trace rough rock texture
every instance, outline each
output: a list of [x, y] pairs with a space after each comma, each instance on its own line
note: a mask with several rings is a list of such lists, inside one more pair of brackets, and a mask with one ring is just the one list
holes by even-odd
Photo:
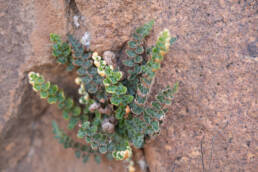
[[[119, 56], [131, 33], [136, 27], [152, 19], [156, 21], [153, 33], [148, 42], [149, 46], [153, 43], [157, 34], [165, 27], [171, 31], [172, 35], [179, 37], [167, 56], [162, 69], [158, 74], [154, 92], [168, 84], [172, 86], [175, 81], [180, 81], [180, 89], [174, 100], [174, 104], [169, 109], [169, 114], [164, 122], [160, 136], [145, 146], [144, 152], [150, 172], [186, 171], [256, 171], [257, 165], [258, 138], [257, 133], [258, 107], [257, 103], [258, 97], [258, 63], [258, 45], [257, 17], [258, 3], [254, 0], [205, 0], [118, 0], [114, 1], [104, 0], [14, 0], [10, 1], [0, 0], [0, 138], [0, 171], [11, 172], [58, 171], [66, 172], [94, 171], [126, 171], [123, 163], [113, 163], [105, 161], [99, 167], [92, 161], [86, 165], [75, 159], [72, 150], [64, 150], [53, 138], [50, 125], [52, 119], [61, 119], [60, 114], [55, 106], [50, 107], [33, 93], [28, 83], [26, 76], [28, 71], [33, 70], [43, 73], [48, 79], [62, 85], [69, 94], [73, 94], [77, 88], [73, 83], [73, 73], [66, 73], [63, 67], [56, 65], [52, 57], [49, 39], [49, 33], [54, 32], [63, 35], [70, 32], [80, 38], [86, 30], [91, 36], [91, 48], [101, 53], [106, 50], [114, 50]], [[73, 23], [73, 15], [79, 16], [79, 29]]]

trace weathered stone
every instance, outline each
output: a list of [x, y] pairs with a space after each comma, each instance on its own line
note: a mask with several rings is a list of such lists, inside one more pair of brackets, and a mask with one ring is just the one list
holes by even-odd
[[[63, 36], [69, 32], [75, 34], [79, 40], [85, 32], [89, 32], [91, 39], [91, 49], [96, 50], [101, 54], [107, 50], [115, 51], [117, 60], [124, 57], [123, 49], [133, 30], [153, 18], [156, 22], [153, 32], [146, 45], [153, 44], [158, 33], [164, 28], [168, 28], [178, 39], [167, 55], [162, 68], [157, 77], [153, 95], [159, 89], [179, 81], [180, 87], [163, 125], [160, 136], [155, 139], [144, 147], [144, 155], [151, 172], [182, 171], [255, 171], [257, 159], [257, 89], [257, 75], [258, 71], [257, 56], [257, 2], [252, 0], [242, 1], [182, 0], [151, 0], [147, 1], [121, 0], [112, 1], [106, 0], [52, 0], [38, 1], [26, 0], [20, 1], [16, 0], [8, 1], [0, 0], [0, 138], [0, 171], [12, 172], [27, 171], [86, 171], [125, 171], [126, 164], [105, 162], [98, 167], [93, 161], [85, 165], [75, 158], [72, 150], [64, 150], [53, 137], [51, 130], [51, 119], [62, 121], [59, 110], [54, 106], [50, 107], [33, 93], [27, 81], [26, 75], [28, 71], [34, 70], [43, 74], [48, 79], [60, 85], [71, 95], [76, 94], [76, 87], [74, 83], [74, 73], [67, 73], [64, 68], [56, 64], [51, 56], [51, 44], [49, 40], [49, 34], [54, 32]], [[74, 18], [75, 14], [78, 19], [75, 27]], [[65, 126], [65, 122], [61, 122], [61, 126]]]
[[175, 23], [171, 18], [166, 25], [169, 29], [178, 35], [178, 40], [170, 51], [166, 58], [161, 72], [158, 74], [156, 88], [165, 87], [167, 83], [172, 86], [175, 81], [180, 81], [179, 91], [174, 100], [174, 104], [169, 109], [169, 113], [163, 124], [160, 136], [153, 142], [145, 146], [145, 155], [151, 172], [184, 171], [255, 171], [257, 158], [255, 155], [257, 151], [257, 136], [255, 131], [257, 127], [257, 96], [257, 80], [258, 66], [256, 58], [257, 56], [254, 43], [257, 38], [257, 32], [255, 29], [255, 7], [257, 10], [257, 4], [252, 1], [246, 2], [239, 1], [225, 2], [222, 9], [216, 1], [194, 1], [194, 3], [187, 1], [179, 4], [175, 2], [171, 3], [171, 10], [167, 10], [163, 8], [165, 14], [174, 13]]

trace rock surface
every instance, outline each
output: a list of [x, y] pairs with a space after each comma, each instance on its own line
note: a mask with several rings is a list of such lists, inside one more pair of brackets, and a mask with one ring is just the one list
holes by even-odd
[[[257, 15], [258, 3], [254, 0], [239, 1], [231, 0], [227, 1], [223, 0], [216, 1], [210, 0], [151, 0], [147, 1], [137, 0], [119, 0], [115, 1], [103, 0], [47, 0], [43, 1], [21, 0], [14, 0], [10, 1], [0, 0], [0, 138], [0, 171], [10, 172], [59, 171], [65, 172], [95, 171], [126, 171], [125, 164], [106, 161], [98, 166], [92, 160], [86, 166], [75, 158], [72, 150], [64, 150], [53, 138], [50, 125], [52, 119], [60, 119], [60, 113], [55, 106], [50, 107], [31, 90], [26, 77], [27, 72], [33, 70], [42, 73], [50, 80], [62, 85], [69, 94], [73, 94], [76, 89], [73, 79], [73, 73], [66, 73], [63, 67], [56, 65], [51, 55], [51, 44], [49, 40], [49, 33], [57, 33], [64, 36], [68, 32], [73, 33], [79, 38], [87, 31], [91, 37], [91, 48], [101, 53], [107, 50], [112, 50], [119, 55], [130, 35], [136, 27], [152, 19], [156, 21], [153, 33], [148, 42], [148, 46], [154, 42], [157, 34], [165, 27], [169, 29], [173, 36], [177, 36], [178, 40], [171, 49], [156, 80], [154, 92], [168, 84], [172, 86], [176, 81], [180, 81], [180, 88], [165, 120], [160, 135], [144, 147], [144, 153], [150, 172], [185, 171], [256, 171], [258, 139], [257, 135], [258, 107], [257, 103], [258, 97], [258, 61]], [[74, 15], [79, 16], [79, 27], [74, 26]]]

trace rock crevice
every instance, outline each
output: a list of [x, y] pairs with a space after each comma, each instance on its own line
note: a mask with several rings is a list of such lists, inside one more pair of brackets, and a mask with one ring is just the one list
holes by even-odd
[[[51, 44], [49, 40], [49, 33], [56, 33], [64, 37], [68, 33], [72, 33], [79, 40], [86, 31], [91, 34], [91, 49], [101, 53], [107, 50], [113, 50], [122, 60], [123, 56], [121, 50], [129, 39], [132, 32], [136, 27], [155, 18], [154, 36], [164, 28], [168, 28], [174, 37], [177, 35], [178, 39], [167, 55], [161, 70], [158, 74], [153, 90], [173, 84], [179, 80], [179, 91], [174, 100], [174, 104], [170, 106], [159, 137], [144, 146], [144, 156], [151, 172], [182, 171], [202, 171], [203, 169], [213, 171], [255, 171], [257, 159], [256, 153], [257, 139], [255, 132], [257, 128], [257, 44], [257, 2], [251, 0], [243, 1], [185, 0], [158, 0], [141, 1], [121, 0], [48, 0], [42, 1], [24, 0], [0, 1], [0, 57], [0, 171], [8, 172], [37, 171], [60, 171], [64, 172], [89, 170], [87, 171], [125, 171], [126, 164], [115, 162], [105, 162], [98, 166], [92, 161], [85, 165], [74, 158], [73, 151], [63, 149], [53, 138], [51, 130], [51, 122], [52, 118], [62, 121], [60, 113], [55, 106], [50, 107], [33, 93], [27, 82], [26, 75], [32, 69], [45, 75], [48, 79], [61, 85], [71, 95], [75, 94], [76, 87], [73, 83], [74, 73], [66, 73], [63, 67], [56, 65], [51, 55]], [[74, 16], [78, 16], [79, 28], [74, 24]], [[147, 46], [152, 45], [156, 39], [148, 39]], [[222, 127], [229, 121], [227, 127]]]

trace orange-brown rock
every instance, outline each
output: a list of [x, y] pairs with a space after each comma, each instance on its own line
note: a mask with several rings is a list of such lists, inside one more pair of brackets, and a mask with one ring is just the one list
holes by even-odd
[[[0, 171], [9, 172], [46, 172], [61, 172], [102, 171], [126, 171], [126, 164], [115, 162], [105, 162], [98, 166], [92, 159], [87, 165], [76, 159], [72, 150], [64, 150], [53, 137], [51, 126], [51, 119], [57, 119], [63, 127], [66, 122], [62, 120], [60, 112], [55, 106], [49, 106], [34, 93], [28, 84], [27, 73], [32, 70], [44, 74], [47, 79], [58, 84], [70, 95], [77, 94], [77, 87], [74, 83], [75, 73], [66, 73], [64, 67], [56, 64], [51, 54], [51, 44], [49, 40], [49, 34], [54, 32], [63, 36], [69, 32], [74, 34], [79, 40], [87, 31], [90, 35], [91, 41], [90, 47], [101, 54], [108, 49], [116, 53], [116, 58], [124, 57], [122, 50], [134, 29], [152, 19], [156, 21], [154, 29], [146, 45], [153, 44], [159, 32], [164, 28], [168, 28], [173, 36], [179, 38], [166, 55], [161, 70], [157, 72], [156, 83], [153, 88], [155, 94], [159, 89], [179, 81], [179, 90], [162, 125], [162, 129], [160, 135], [144, 147], [144, 153], [150, 172], [185, 171], [257, 171], [257, 150], [258, 140], [257, 135], [258, 107], [257, 102], [258, 94], [257, 81], [258, 69], [257, 58], [258, 54], [257, 21], [257, 1], [253, 0], [226, 1], [202, 0], [106, 0], [14, 0], [10, 1], [0, 0], [0, 152]], [[78, 16], [74, 24], [74, 15]]]

